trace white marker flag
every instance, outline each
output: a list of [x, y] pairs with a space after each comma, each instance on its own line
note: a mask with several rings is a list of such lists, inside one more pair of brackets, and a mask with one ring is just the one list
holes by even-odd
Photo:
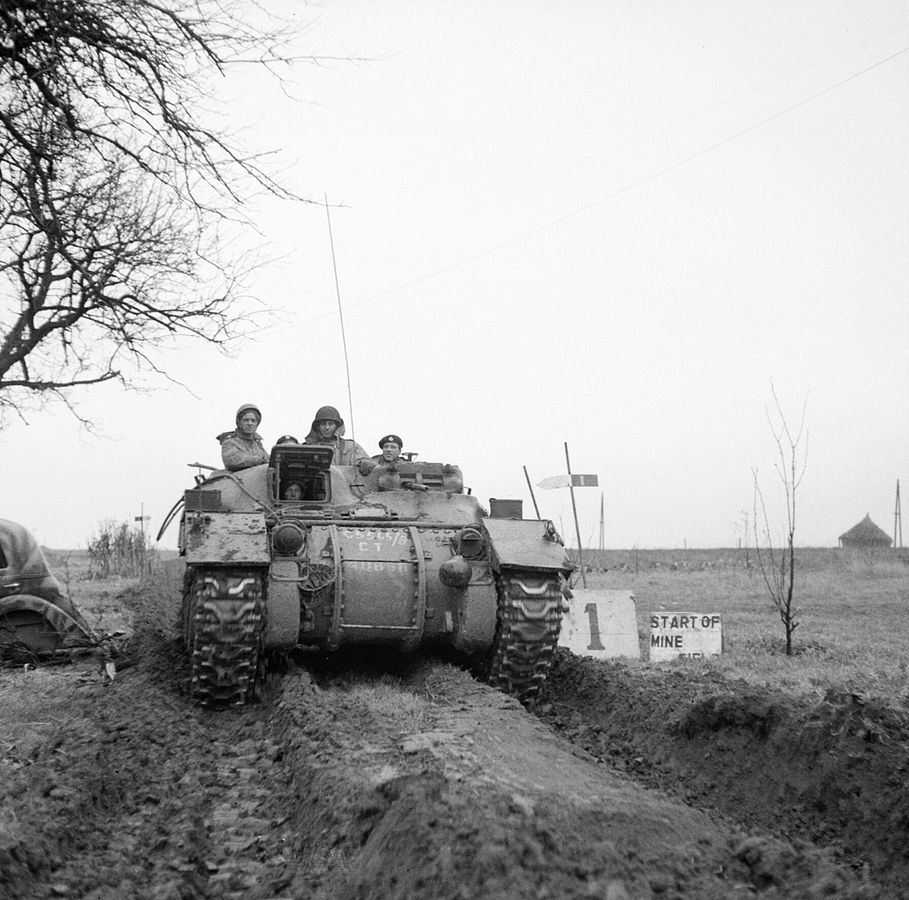
[[547, 477], [540, 481], [537, 486], [544, 489], [550, 489], [568, 487], [598, 486], [598, 476], [595, 474], [574, 474], [570, 476], [566, 474], [564, 475]]
[[570, 477], [567, 475], [554, 476], [545, 478], [539, 482], [537, 486], [544, 489], [549, 489], [567, 487], [570, 485]]

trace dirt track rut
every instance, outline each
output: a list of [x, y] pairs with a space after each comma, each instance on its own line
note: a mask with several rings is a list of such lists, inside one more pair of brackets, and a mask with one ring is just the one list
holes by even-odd
[[4, 791], [0, 810], [17, 828], [0, 830], [0, 899], [173, 900], [180, 898], [544, 898], [597, 897], [601, 898], [872, 897], [875, 887], [816, 848], [744, 831], [640, 785], [567, 742], [514, 701], [441, 662], [423, 661], [381, 679], [379, 695], [361, 689], [370, 680], [293, 667], [270, 685], [263, 705], [217, 712], [196, 708], [183, 693], [186, 672], [168, 622], [174, 597], [147, 593], [130, 599], [145, 614], [132, 651], [136, 662], [112, 683], [90, 672], [69, 682], [71, 717], [25, 755], [3, 760]]

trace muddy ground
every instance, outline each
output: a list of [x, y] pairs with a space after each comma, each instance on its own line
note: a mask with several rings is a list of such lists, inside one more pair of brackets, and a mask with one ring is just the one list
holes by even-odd
[[[298, 656], [271, 679], [262, 704], [220, 713], [196, 707], [186, 695], [187, 670], [175, 637], [177, 579], [126, 591], [118, 600], [131, 611], [135, 627], [113, 681], [93, 656], [50, 670], [0, 669], [0, 683], [35, 703], [16, 707], [0, 738], [0, 898], [106, 900], [202, 898], [608, 898], [909, 898], [908, 714], [905, 699], [887, 708], [847, 694], [802, 702], [687, 671], [596, 663], [561, 652], [543, 697], [530, 711], [441, 660]], [[53, 699], [35, 687], [53, 679]]]

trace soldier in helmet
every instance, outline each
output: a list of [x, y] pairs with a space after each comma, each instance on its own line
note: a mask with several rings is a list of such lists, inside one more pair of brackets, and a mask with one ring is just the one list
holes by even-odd
[[345, 426], [336, 408], [329, 406], [323, 406], [316, 412], [310, 431], [304, 440], [304, 444], [318, 444], [333, 447], [332, 464], [340, 466], [357, 466], [362, 474], [368, 474], [375, 466], [374, 462], [360, 445], [352, 440], [343, 438]]
[[253, 404], [247, 403], [240, 406], [235, 416], [236, 430], [221, 433], [217, 438], [221, 444], [222, 461], [225, 468], [231, 471], [235, 471], [268, 462], [268, 455], [263, 446], [262, 441], [257, 429], [262, 417], [260, 410]]

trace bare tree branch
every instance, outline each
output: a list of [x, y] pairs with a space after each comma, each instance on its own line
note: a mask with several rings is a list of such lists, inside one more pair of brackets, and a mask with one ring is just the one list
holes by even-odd
[[0, 310], [0, 411], [26, 403], [26, 394], [51, 393], [117, 380], [127, 387], [138, 370], [153, 369], [150, 352], [181, 336], [196, 337], [221, 347], [250, 330], [255, 321], [237, 302], [241, 283], [255, 263], [241, 258], [222, 263], [215, 229], [198, 229], [194, 210], [175, 204], [167, 192], [135, 171], [108, 168], [91, 170], [92, 158], [58, 141], [58, 172], [52, 180], [38, 165], [19, 174], [19, 182], [5, 184], [4, 199], [11, 202], [0, 237], [0, 296], [7, 298]]
[[59, 120], [58, 126], [89, 145], [96, 155], [112, 163], [128, 160], [173, 190], [189, 191], [199, 201], [201, 183], [213, 188], [212, 198], [239, 197], [236, 190], [238, 176], [248, 176], [260, 186], [280, 195], [290, 196], [257, 165], [257, 156], [239, 151], [232, 140], [204, 124], [198, 113], [207, 103], [212, 76], [222, 76], [229, 67], [249, 58], [250, 50], [261, 65], [287, 61], [280, 53], [292, 33], [271, 19], [266, 27], [255, 26], [246, 19], [251, 5], [224, 0], [173, 0], [160, 4], [144, 0], [9, 0], [0, 7], [0, 119], [6, 132], [31, 155], [38, 153], [31, 110], [47, 110]]
[[223, 347], [251, 329], [250, 314], [238, 305], [244, 279], [256, 263], [223, 253], [221, 226], [226, 219], [244, 220], [243, 203], [251, 192], [266, 190], [279, 197], [292, 197], [262, 167], [263, 154], [248, 153], [204, 120], [213, 78], [221, 78], [231, 66], [252, 60], [270, 70], [292, 59], [284, 55], [291, 32], [264, 16], [257, 4], [220, 0], [5, 0], [0, 6], [0, 417], [55, 399], [66, 399], [71, 390], [115, 380], [133, 387], [137, 371], [160, 372], [153, 354], [178, 337], [189, 336]]

